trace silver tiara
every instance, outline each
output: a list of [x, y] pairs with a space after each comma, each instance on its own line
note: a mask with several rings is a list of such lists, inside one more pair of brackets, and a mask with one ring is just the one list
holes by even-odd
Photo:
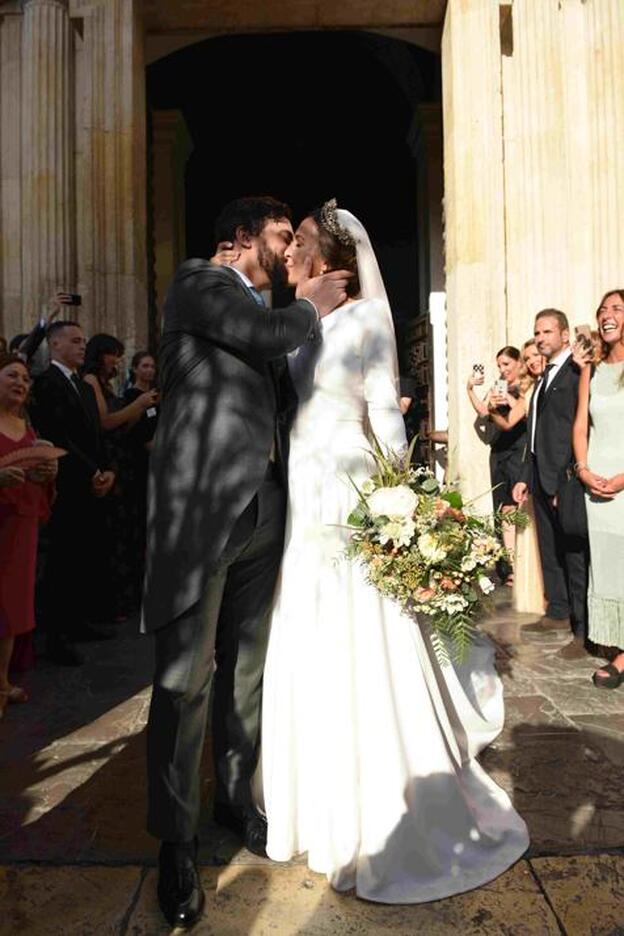
[[320, 213], [320, 220], [323, 228], [335, 237], [339, 241], [346, 246], [352, 247], [356, 247], [356, 241], [349, 231], [340, 225], [337, 214], [337, 200], [333, 198], [323, 204]]

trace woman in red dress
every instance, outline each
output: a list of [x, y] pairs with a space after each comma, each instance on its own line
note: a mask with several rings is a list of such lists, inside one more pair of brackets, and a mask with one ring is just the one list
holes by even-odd
[[[48, 518], [54, 494], [53, 484], [58, 464], [52, 461], [34, 468], [0, 467], [0, 719], [8, 703], [27, 701], [28, 697], [24, 690], [9, 682], [9, 667], [16, 637], [30, 633], [34, 627], [34, 591], [38, 532], [39, 523]], [[17, 356], [0, 353], [0, 457], [33, 445], [37, 437], [24, 418], [24, 409], [30, 386], [30, 377], [26, 366]]]

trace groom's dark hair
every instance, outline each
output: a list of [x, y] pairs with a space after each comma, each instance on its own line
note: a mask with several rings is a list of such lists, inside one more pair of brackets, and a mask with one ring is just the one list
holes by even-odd
[[251, 196], [239, 198], [227, 204], [222, 210], [215, 224], [215, 242], [228, 241], [233, 242], [235, 238], [237, 229], [241, 227], [251, 236], [258, 236], [268, 220], [293, 219], [290, 207], [270, 196]]

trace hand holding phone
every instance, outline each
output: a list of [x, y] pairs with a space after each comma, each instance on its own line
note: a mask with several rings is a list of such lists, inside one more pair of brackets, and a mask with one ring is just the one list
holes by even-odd
[[483, 364], [479, 363], [474, 363], [472, 370], [472, 385], [482, 385], [484, 382], [484, 376], [485, 368]]
[[575, 333], [576, 339], [572, 349], [573, 360], [581, 369], [591, 363], [594, 355], [594, 348], [591, 333], [591, 327], [588, 325], [575, 326]]
[[56, 300], [60, 305], [77, 306], [82, 306], [82, 296], [79, 294], [62, 292], [56, 293]]
[[575, 333], [577, 341], [583, 343], [583, 345], [589, 349], [592, 348], [591, 326], [584, 324], [586, 325], [575, 326]]

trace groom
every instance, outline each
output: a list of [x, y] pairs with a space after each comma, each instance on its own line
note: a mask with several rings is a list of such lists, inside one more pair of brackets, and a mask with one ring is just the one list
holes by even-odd
[[269, 197], [240, 198], [226, 206], [217, 222], [216, 240], [232, 242], [240, 257], [227, 268], [198, 259], [183, 262], [166, 297], [160, 358], [162, 409], [150, 467], [148, 548], [142, 629], [155, 634], [155, 675], [147, 734], [148, 746], [149, 832], [161, 840], [158, 892], [160, 907], [171, 926], [192, 926], [201, 914], [205, 902], [196, 867], [196, 835], [200, 805], [200, 766], [214, 669], [213, 747], [216, 773], [214, 820], [233, 829], [252, 852], [265, 855], [266, 823], [254, 807], [250, 787], [258, 756], [262, 680], [271, 603], [282, 553], [286, 504], [287, 417], [294, 400], [283, 356], [317, 334], [318, 321], [344, 301], [348, 273], [338, 272], [303, 281], [291, 306], [269, 312], [260, 293], [283, 270], [283, 254], [293, 238], [289, 207]]

